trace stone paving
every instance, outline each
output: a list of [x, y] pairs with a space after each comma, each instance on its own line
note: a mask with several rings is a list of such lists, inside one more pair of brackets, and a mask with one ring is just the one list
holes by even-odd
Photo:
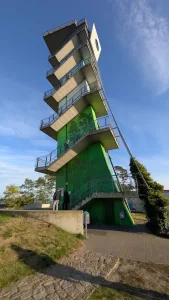
[[[12, 287], [0, 290], [0, 300], [63, 300], [61, 299], [80, 300], [87, 299], [91, 292], [98, 286], [112, 284], [110, 275], [113, 269], [118, 263], [118, 257], [142, 261], [151, 261], [157, 263], [169, 264], [169, 240], [152, 235], [144, 227], [136, 226], [132, 229], [117, 227], [97, 229], [88, 229], [88, 239], [85, 243], [84, 247], [73, 254], [68, 258], [64, 258], [54, 265], [47, 269], [42, 273], [37, 273], [36, 275], [27, 277], [21, 281], [18, 282]], [[146, 299], [151, 299], [149, 294], [148, 298], [144, 297]], [[118, 285], [114, 287], [118, 290]], [[136, 289], [133, 293], [137, 293]], [[167, 298], [159, 298], [162, 299], [169, 299]]]
[[12, 287], [7, 288], [0, 291], [0, 300], [52, 300], [73, 299], [80, 300], [87, 299], [88, 296], [92, 291], [94, 289], [105, 281], [107, 277], [106, 277], [112, 269], [115, 264], [117, 260], [113, 257], [108, 255], [104, 255], [96, 253], [91, 253], [88, 251], [84, 251], [84, 249], [81, 249], [67, 259], [64, 259], [44, 271], [44, 273], [39, 273], [36, 275], [27, 277], [21, 281], [18, 282]]
[[109, 228], [103, 227], [102, 230], [94, 229], [88, 229], [88, 239], [85, 244], [85, 248], [91, 252], [96, 252], [104, 254], [102, 255], [108, 254], [114, 257], [119, 257], [123, 258], [136, 260], [141, 261], [147, 261], [156, 263], [169, 264], [169, 239], [156, 236], [152, 234], [143, 225], [139, 226], [139, 225], [132, 228], [128, 228], [116, 227]]

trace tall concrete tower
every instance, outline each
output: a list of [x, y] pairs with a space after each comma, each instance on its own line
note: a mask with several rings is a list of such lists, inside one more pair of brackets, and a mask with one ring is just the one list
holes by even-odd
[[[70, 192], [70, 209], [84, 209], [90, 212], [92, 223], [117, 224], [133, 224], [132, 218], [125, 202], [119, 192], [119, 188], [117, 179], [112, 172], [112, 168], [108, 159], [106, 151], [119, 148], [118, 142], [113, 129], [109, 121], [108, 112], [101, 79], [98, 66], [98, 61], [101, 51], [101, 46], [96, 29], [94, 24], [90, 32], [87, 22], [84, 19], [79, 22], [75, 20], [49, 31], [44, 34], [44, 39], [50, 52], [49, 61], [53, 68], [47, 72], [47, 78], [54, 88], [45, 93], [44, 100], [54, 111], [53, 115], [41, 121], [40, 130], [52, 138], [57, 141], [57, 148], [46, 156], [37, 158], [35, 171], [56, 176], [56, 187], [66, 189]], [[59, 208], [62, 209], [62, 201], [60, 201]]]

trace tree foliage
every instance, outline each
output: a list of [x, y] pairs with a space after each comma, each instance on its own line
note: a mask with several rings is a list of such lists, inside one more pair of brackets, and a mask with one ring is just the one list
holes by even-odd
[[52, 199], [55, 186], [55, 177], [47, 175], [43, 176], [45, 177], [40, 177], [36, 180], [34, 181], [28, 178], [25, 179], [24, 183], [20, 186], [11, 185], [7, 186], [5, 192], [4, 190], [4, 195], [3, 199], [7, 204], [10, 207], [18, 208], [19, 207], [24, 207], [22, 206], [26, 204], [37, 203], [49, 203]]
[[132, 179], [130, 173], [129, 175], [127, 169], [125, 169], [121, 166], [115, 166], [114, 168], [115, 170], [120, 183], [120, 185], [123, 191], [131, 191], [135, 188], [135, 184], [134, 186], [133, 183], [131, 179]]
[[[159, 234], [169, 234], [169, 202], [167, 198], [165, 197], [163, 193], [164, 187], [160, 184], [153, 180], [150, 174], [147, 170], [146, 167], [136, 160], [136, 165], [133, 159], [131, 159], [130, 162], [130, 170], [133, 177], [137, 182], [140, 199], [144, 199], [145, 207], [150, 226], [153, 231]], [[147, 188], [143, 179], [138, 169], [139, 168], [143, 176], [149, 187], [149, 189]]]

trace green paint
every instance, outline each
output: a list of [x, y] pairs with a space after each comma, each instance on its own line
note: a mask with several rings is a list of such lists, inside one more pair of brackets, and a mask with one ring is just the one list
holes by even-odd
[[79, 139], [94, 129], [98, 129], [98, 126], [96, 118], [95, 113], [91, 106], [88, 106], [78, 115], [66, 125], [58, 132], [58, 142], [57, 153], [59, 157], [65, 151], [65, 147], [64, 145], [67, 139], [68, 141], [69, 139], [69, 147], [73, 146]]
[[[116, 199], [114, 203], [114, 212], [115, 224], [120, 225], [133, 225], [134, 223], [134, 221], [126, 205], [123, 200]], [[124, 212], [124, 219], [122, 218], [120, 218], [120, 212]]]
[[[68, 189], [72, 194], [72, 202], [71, 200], [72, 207], [80, 201], [84, 200], [91, 191], [95, 192], [97, 187], [97, 192], [118, 192], [118, 186], [112, 176], [112, 171], [104, 148], [99, 142], [91, 145], [86, 149], [80, 153], [69, 162], [56, 173], [56, 188], [61, 187], [66, 188], [66, 182], [68, 182]], [[118, 225], [123, 224], [132, 225], [133, 221], [127, 207], [122, 200], [114, 199], [94, 199], [86, 205], [86, 210], [90, 212], [92, 223], [105, 224], [116, 224]], [[63, 145], [68, 138], [70, 147], [78, 141], [83, 136], [92, 130], [98, 128], [95, 112], [91, 106], [88, 106], [78, 115], [58, 132], [58, 154], [61, 155], [65, 150]], [[125, 216], [124, 220], [120, 219], [120, 211], [124, 211]], [[60, 210], [62, 207], [62, 200], [59, 205]]]

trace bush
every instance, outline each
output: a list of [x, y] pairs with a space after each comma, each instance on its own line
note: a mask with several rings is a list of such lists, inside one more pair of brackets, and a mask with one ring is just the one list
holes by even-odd
[[[133, 179], [137, 181], [139, 195], [141, 200], [143, 200], [145, 204], [145, 208], [147, 215], [149, 223], [148, 225], [151, 230], [155, 233], [162, 235], [169, 235], [169, 202], [167, 198], [163, 196], [163, 190], [164, 190], [163, 186], [158, 183], [152, 179], [146, 168], [141, 163], [136, 160], [136, 165], [134, 159], [130, 159], [130, 170], [133, 177]], [[139, 172], [138, 167], [140, 170], [143, 176], [149, 187], [149, 189], [147, 189], [147, 188], [142, 177]]]

